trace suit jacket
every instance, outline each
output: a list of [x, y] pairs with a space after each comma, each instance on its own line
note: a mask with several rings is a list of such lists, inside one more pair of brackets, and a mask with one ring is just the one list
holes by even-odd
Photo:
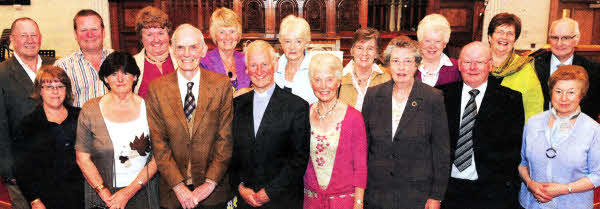
[[147, 113], [153, 149], [159, 172], [161, 173], [160, 188], [161, 206], [172, 209], [181, 206], [172, 188], [185, 180], [188, 166], [188, 160], [191, 160], [191, 170], [193, 183], [198, 186], [205, 182], [207, 178], [219, 183], [212, 194], [199, 204], [206, 205], [212, 205], [227, 201], [229, 197], [228, 192], [229, 185], [223, 185], [222, 179], [229, 165], [232, 152], [231, 127], [232, 115], [232, 88], [226, 76], [200, 68], [200, 76], [199, 91], [194, 93], [198, 98], [194, 116], [193, 130], [191, 136], [188, 127], [188, 122], [184, 113], [177, 79], [177, 71], [160, 77], [151, 82], [146, 100], [147, 104]]
[[[34, 110], [36, 101], [30, 97], [33, 92], [33, 82], [27, 74], [25, 70], [14, 56], [0, 64], [0, 177], [4, 178], [13, 177], [14, 171], [13, 163], [14, 159], [12, 155], [11, 148], [16, 136], [18, 126], [23, 118]], [[42, 56], [42, 65], [52, 64], [55, 59]]]
[[[488, 199], [473, 199], [470, 203], [475, 204], [482, 203], [484, 204], [472, 208], [487, 208], [490, 204], [500, 208], [511, 208], [514, 204], [518, 204], [518, 193], [520, 185], [520, 179], [517, 168], [520, 162], [521, 137], [523, 132], [524, 120], [524, 112], [521, 93], [502, 86], [496, 82], [489, 80], [482, 102], [475, 120], [473, 131], [473, 147], [476, 170], [478, 175], [477, 183], [481, 185], [481, 194], [487, 195]], [[444, 97], [448, 120], [448, 125], [450, 136], [452, 158], [451, 163], [455, 160], [454, 154], [459, 134], [461, 111], [461, 97], [463, 82], [457, 82], [439, 87], [444, 91]], [[449, 186], [448, 193], [454, 189]]]
[[[303, 175], [308, 163], [309, 155], [310, 125], [308, 103], [300, 97], [287, 92], [276, 86], [267, 106], [256, 135], [254, 133], [253, 103], [254, 91], [249, 92], [234, 99], [234, 120], [233, 124], [234, 148], [234, 155], [232, 165], [232, 185], [238, 192], [238, 186], [242, 181], [245, 186], [258, 192], [263, 187], [271, 200], [261, 208], [301, 208], [303, 197]], [[242, 198], [238, 198], [239, 203], [244, 207], [245, 203]]]
[[368, 89], [362, 111], [364, 118], [367, 135], [368, 151], [368, 170], [367, 187], [365, 197], [365, 208], [379, 208], [383, 209], [396, 208], [424, 208], [427, 199], [443, 200], [448, 180], [450, 149], [446, 113], [441, 92], [415, 79], [406, 106], [394, 136], [392, 136], [392, 94], [394, 82], [390, 81]]
[[[586, 96], [581, 100], [581, 111], [596, 120], [600, 113], [600, 91], [600, 69], [600, 64], [587, 60], [585, 57], [575, 54], [574, 55], [572, 64], [582, 66], [587, 71], [590, 85]], [[551, 99], [550, 90], [548, 85], [548, 81], [551, 75], [550, 72], [551, 65], [550, 67], [552, 52], [548, 51], [535, 58], [535, 71], [542, 87], [544, 99], [544, 110], [548, 110]]]

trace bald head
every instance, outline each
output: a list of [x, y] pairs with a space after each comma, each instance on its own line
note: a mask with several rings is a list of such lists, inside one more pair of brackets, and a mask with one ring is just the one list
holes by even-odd
[[[246, 54], [255, 53], [264, 53], [268, 55], [268, 59], [271, 60], [275, 61], [276, 55], [274, 49], [268, 42], [261, 40], [256, 40], [258, 41], [254, 41], [247, 46], [245, 52]], [[245, 56], [245, 60], [247, 64], [249, 61], [249, 56]]]
[[468, 44], [464, 46], [460, 53], [459, 62], [459, 70], [463, 79], [464, 83], [473, 88], [476, 88], [488, 81], [487, 80], [492, 68], [491, 57], [491, 51], [487, 44], [477, 41]]
[[198, 40], [202, 45], [206, 45], [205, 44], [202, 32], [197, 28], [191, 25], [186, 23], [181, 25], [177, 27], [175, 31], [174, 31], [171, 39], [172, 43], [176, 43], [176, 42], [181, 40], [186, 37], [192, 38]]

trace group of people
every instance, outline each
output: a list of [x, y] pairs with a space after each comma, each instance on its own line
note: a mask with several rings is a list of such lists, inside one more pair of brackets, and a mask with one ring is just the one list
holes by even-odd
[[395, 37], [382, 49], [378, 30], [363, 27], [355, 32], [351, 50], [352, 60], [344, 67], [341, 58], [329, 53], [306, 50], [311, 38], [310, 25], [302, 18], [291, 15], [282, 20], [278, 39], [284, 53], [279, 57], [268, 41], [256, 40], [245, 47], [244, 52], [235, 51], [243, 31], [237, 13], [227, 8], [215, 9], [210, 20], [210, 37], [217, 47], [209, 52], [201, 30], [184, 23], [172, 31], [168, 16], [159, 9], [148, 6], [137, 13], [135, 28], [144, 48], [135, 55], [103, 48], [104, 29], [101, 16], [92, 10], [80, 10], [73, 19], [74, 31], [80, 50], [55, 61], [38, 55], [42, 35], [35, 20], [25, 17], [14, 20], [10, 37], [15, 56], [0, 64], [0, 176], [9, 190], [14, 208], [118, 208], [183, 208], [348, 209], [444, 208], [449, 209], [592, 208], [594, 188], [600, 186], [600, 127], [596, 121], [600, 112], [600, 65], [575, 54], [574, 49], [579, 40], [578, 23], [568, 17], [552, 22], [549, 32], [550, 50], [536, 57], [517, 55], [513, 46], [521, 31], [521, 20], [513, 14], [501, 13], [492, 18], [488, 31], [489, 43], [473, 42], [463, 47], [457, 60], [443, 53], [450, 38], [450, 23], [440, 14], [427, 15], [418, 25], [417, 42], [405, 36]]

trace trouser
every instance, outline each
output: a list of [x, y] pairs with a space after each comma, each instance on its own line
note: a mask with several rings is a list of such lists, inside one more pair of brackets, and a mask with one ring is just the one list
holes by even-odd
[[9, 193], [10, 198], [12, 206], [12, 209], [30, 209], [30, 205], [25, 198], [20, 190], [17, 185], [12, 183], [6, 182], [4, 186], [6, 187]]

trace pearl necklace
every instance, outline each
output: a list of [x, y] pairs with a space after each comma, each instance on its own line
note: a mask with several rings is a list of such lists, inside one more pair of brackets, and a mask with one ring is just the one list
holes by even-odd
[[[319, 105], [317, 104], [316, 110], [318, 118], [321, 119], [323, 119], [333, 113], [333, 111], [337, 105], [338, 104], [338, 100], [337, 99], [335, 103], [325, 114], [321, 114], [319, 110]], [[321, 103], [320, 101], [319, 103]]]
[[147, 53], [145, 53], [145, 58], [152, 64], [157, 65], [163, 63], [168, 59], [169, 55], [168, 52], [162, 61], [160, 60], [156, 60], [150, 57], [149, 57]]

